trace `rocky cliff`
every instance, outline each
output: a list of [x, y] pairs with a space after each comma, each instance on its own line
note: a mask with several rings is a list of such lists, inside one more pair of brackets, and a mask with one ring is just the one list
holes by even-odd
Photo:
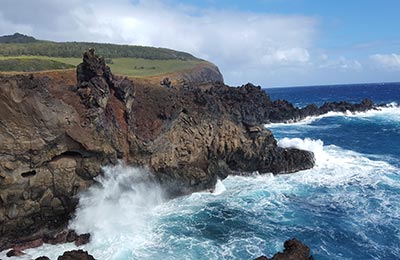
[[91, 50], [85, 53], [83, 63], [78, 66], [76, 78], [67, 73], [0, 76], [0, 250], [33, 240], [40, 244], [48, 234], [65, 226], [77, 204], [77, 194], [87, 188], [102, 171], [100, 166], [114, 164], [121, 160], [130, 165], [148, 167], [156, 180], [164, 186], [169, 196], [173, 197], [201, 190], [213, 188], [218, 178], [222, 179], [231, 174], [246, 174], [256, 171], [262, 173], [271, 172], [275, 174], [288, 173], [314, 167], [314, 158], [312, 153], [295, 149], [280, 148], [270, 131], [262, 127], [271, 104], [269, 98], [260, 88], [249, 84], [238, 88], [232, 88], [212, 80], [206, 82], [188, 81], [176, 87], [130, 81], [126, 78], [116, 78], [101, 58]]

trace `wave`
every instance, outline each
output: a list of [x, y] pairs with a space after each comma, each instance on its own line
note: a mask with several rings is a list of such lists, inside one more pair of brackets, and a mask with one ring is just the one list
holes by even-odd
[[[361, 180], [365, 181], [373, 177], [384, 178], [383, 172], [398, 172], [398, 169], [385, 161], [376, 160], [372, 160], [359, 153], [350, 150], [346, 150], [334, 145], [323, 146], [323, 140], [313, 140], [308, 138], [304, 139], [296, 138], [285, 138], [278, 140], [278, 145], [285, 148], [291, 147], [306, 150], [313, 152], [316, 159], [316, 167], [310, 170], [301, 173], [296, 176], [299, 180], [320, 185], [325, 185], [329, 186], [338, 184], [349, 183], [356, 180], [361, 181]], [[393, 184], [399, 185], [398, 184], [390, 182]]]
[[[263, 254], [271, 255], [281, 249], [282, 242], [292, 236], [299, 236], [307, 244], [312, 245], [314, 257], [324, 259], [357, 258], [358, 249], [368, 252], [372, 248], [376, 248], [376, 252], [386, 252], [386, 242], [380, 239], [384, 231], [380, 225], [384, 223], [391, 228], [391, 232], [384, 232], [385, 236], [395, 241], [399, 231], [400, 205], [396, 191], [400, 190], [399, 169], [383, 161], [367, 159], [364, 155], [332, 145], [326, 145], [320, 140], [288, 138], [278, 140], [279, 147], [294, 147], [314, 152], [316, 159], [316, 166], [312, 169], [292, 174], [275, 176], [271, 174], [256, 175], [252, 177], [230, 176], [226, 179], [217, 183], [214, 193], [206, 192], [196, 193], [165, 202], [162, 188], [149, 179], [150, 174], [146, 170], [119, 165], [105, 168], [105, 176], [98, 179], [99, 184], [90, 188], [87, 192], [81, 194], [79, 207], [70, 226], [81, 232], [91, 232], [92, 238], [90, 243], [81, 247], [94, 255], [97, 259], [252, 259]], [[28, 257], [19, 259], [31, 259], [45, 254], [54, 260], [64, 251], [76, 247], [72, 244], [54, 246], [46, 245], [40, 248], [27, 250]], [[346, 251], [348, 246], [353, 247], [351, 252]], [[320, 249], [313, 245], [322, 245]], [[373, 255], [379, 258], [379, 253]], [[370, 254], [365, 259], [372, 258]]]
[[[281, 249], [279, 243], [291, 236], [300, 236], [311, 245], [324, 245], [324, 249], [314, 247], [315, 258], [328, 259], [357, 258], [357, 250], [361, 248], [366, 252], [372, 247], [382, 254], [387, 254], [386, 243], [380, 240], [383, 230], [381, 226], [384, 223], [393, 228], [393, 232], [386, 234], [394, 240], [399, 229], [396, 225], [400, 216], [400, 204], [395, 191], [400, 190], [399, 169], [384, 161], [367, 159], [364, 155], [332, 145], [324, 146], [321, 140], [284, 138], [278, 142], [281, 147], [294, 147], [313, 151], [316, 156], [316, 168], [292, 174], [275, 176], [271, 174], [256, 175], [252, 177], [230, 176], [223, 181], [226, 191], [220, 196], [211, 196], [205, 193], [198, 193], [163, 204], [159, 213], [160, 221], [164, 224], [157, 228], [157, 233], [190, 234], [182, 237], [175, 235], [169, 238], [169, 243], [162, 245], [169, 248], [176, 244], [182, 243], [200, 252], [213, 252], [213, 256], [206, 259], [251, 259], [262, 253], [268, 255]], [[354, 247], [354, 252], [344, 252], [346, 242]], [[189, 259], [195, 255], [180, 253], [180, 257]], [[258, 244], [258, 249], [250, 246]], [[183, 222], [186, 228], [180, 228]], [[212, 232], [212, 239], [203, 236], [211, 236]]]
[[295, 122], [281, 123], [270, 123], [263, 125], [267, 128], [271, 128], [284, 126], [291, 125], [308, 125], [314, 122], [324, 118], [335, 117], [352, 117], [363, 118], [380, 117], [389, 120], [389, 121], [400, 122], [400, 107], [397, 103], [393, 102], [387, 105], [380, 108], [376, 110], [370, 110], [363, 112], [352, 112], [348, 111], [343, 113], [344, 112], [329, 112], [325, 114], [317, 116], [310, 116], [303, 119]]
[[226, 191], [226, 188], [222, 181], [219, 179], [218, 179], [216, 184], [215, 187], [214, 191], [212, 193], [215, 195], [219, 195]]

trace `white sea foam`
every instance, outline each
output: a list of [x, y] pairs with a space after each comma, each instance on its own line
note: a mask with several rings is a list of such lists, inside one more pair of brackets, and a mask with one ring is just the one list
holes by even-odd
[[214, 195], [219, 195], [226, 191], [226, 188], [223, 183], [219, 178], [215, 186], [215, 188], [213, 192]]
[[[145, 169], [130, 167], [121, 164], [103, 168], [105, 174], [97, 179], [98, 184], [91, 187], [85, 192], [80, 195], [79, 204], [75, 216], [70, 224], [70, 228], [74, 229], [79, 233], [91, 233], [91, 243], [78, 247], [90, 252], [96, 259], [127, 259], [146, 258], [146, 254], [141, 254], [139, 249], [155, 246], [160, 243], [160, 235], [153, 230], [161, 213], [167, 214], [171, 210], [176, 210], [162, 205], [165, 201], [163, 189], [156, 182], [152, 181], [151, 174]], [[65, 251], [79, 249], [72, 243], [59, 245], [50, 245], [46, 244], [42, 247], [25, 250], [26, 255], [15, 259], [24, 260], [33, 259], [44, 255], [54, 260]], [[192, 196], [207, 196], [211, 198], [224, 193], [226, 189], [222, 181], [218, 180], [213, 192], [196, 193]], [[5, 258], [6, 251], [0, 253], [0, 259]]]
[[[313, 151], [316, 157], [316, 168], [292, 174], [275, 176], [268, 174], [251, 177], [230, 176], [223, 181], [218, 181], [214, 193], [203, 192], [165, 202], [162, 189], [148, 178], [149, 173], [144, 170], [121, 165], [106, 168], [104, 177], [99, 179], [99, 185], [92, 187], [80, 196], [80, 204], [75, 218], [71, 223], [71, 227], [81, 232], [91, 232], [93, 241], [81, 247], [99, 259], [156, 259], [162, 257], [166, 259], [191, 259], [195, 256], [199, 259], [235, 259], [238, 248], [246, 249], [252, 257], [263, 254], [260, 248], [271, 247], [261, 238], [251, 234], [247, 237], [236, 236], [221, 244], [200, 234], [206, 228], [210, 219], [221, 218], [221, 210], [228, 210], [230, 223], [242, 221], [239, 216], [246, 216], [249, 225], [261, 226], [272, 234], [276, 233], [276, 225], [283, 225], [297, 221], [297, 212], [293, 210], [291, 203], [300, 197], [309, 198], [307, 203], [317, 208], [308, 214], [327, 214], [318, 210], [325, 205], [331, 209], [335, 208], [356, 211], [347, 217], [356, 233], [366, 237], [369, 226], [400, 218], [399, 201], [385, 193], [385, 189], [380, 189], [378, 185], [386, 185], [395, 190], [400, 190], [398, 177], [399, 169], [381, 160], [372, 160], [361, 154], [332, 145], [325, 146], [321, 140], [283, 138], [277, 143], [282, 147], [293, 147]], [[27, 250], [28, 255], [19, 259], [29, 259], [44, 255], [54, 259], [64, 251], [75, 248], [73, 244], [52, 246], [46, 245], [40, 248]], [[275, 239], [273, 253], [281, 249], [281, 239]], [[268, 214], [269, 223], [257, 223], [261, 215]], [[370, 207], [371, 199], [378, 202], [376, 209]], [[200, 220], [194, 217], [205, 212], [207, 217]], [[313, 193], [317, 188], [326, 191]], [[5, 259], [3, 251], [0, 258]], [[237, 217], [235, 212], [241, 212]]]
[[131, 250], [144, 247], [153, 242], [152, 231], [152, 223], [156, 220], [154, 216], [154, 208], [164, 201], [163, 191], [159, 185], [152, 180], [149, 172], [143, 169], [128, 167], [121, 164], [120, 165], [104, 168], [105, 176], [98, 179], [100, 185], [91, 187], [87, 192], [81, 194], [78, 208], [76, 212], [76, 216], [69, 226], [74, 229], [79, 233], [91, 233], [90, 252], [99, 259], [118, 259], [116, 253], [121, 254], [120, 249], [128, 248]]
[[352, 151], [343, 149], [334, 145], [324, 146], [322, 140], [313, 140], [308, 138], [304, 139], [296, 138], [284, 138], [278, 141], [278, 145], [285, 148], [292, 147], [310, 151], [312, 151], [316, 159], [316, 167], [310, 170], [302, 172], [292, 176], [302, 181], [316, 183], [319, 185], [327, 185], [327, 186], [352, 182], [358, 180], [358, 181], [365, 180], [374, 177], [385, 178], [382, 172], [393, 172], [399, 170], [395, 167], [384, 161], [376, 160], [372, 160], [358, 153]]

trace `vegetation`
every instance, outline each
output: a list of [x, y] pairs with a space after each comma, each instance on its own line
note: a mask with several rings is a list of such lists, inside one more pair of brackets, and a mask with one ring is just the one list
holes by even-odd
[[115, 74], [130, 76], [150, 76], [173, 72], [192, 68], [199, 64], [206, 62], [195, 57], [190, 54], [169, 49], [138, 46], [77, 42], [68, 42], [62, 43], [38, 40], [32, 37], [16, 33], [17, 34], [0, 37], [0, 71], [15, 71], [19, 72], [64, 69], [72, 68], [82, 62], [82, 53], [90, 48], [94, 48], [97, 54], [105, 57], [107, 63], [111, 68]]
[[52, 60], [41, 59], [35, 58], [12, 58], [10, 59], [0, 59], [0, 71], [10, 72], [11, 71], [28, 72], [48, 70], [65, 69], [70, 69], [75, 67], [75, 66], [68, 64]]
[[74, 57], [78, 58], [82, 57], [82, 53], [89, 48], [94, 48], [98, 54], [108, 58], [136, 58], [151, 59], [166, 60], [170, 59], [185, 60], [199, 60], [190, 54], [163, 48], [159, 48], [139, 46], [121, 45], [97, 43], [71, 42], [60, 43], [47, 41], [34, 41], [36, 42], [22, 43], [0, 43], [0, 56], [15, 56], [28, 55], [39, 56], [62, 57]]
[[143, 59], [121, 58], [113, 59], [113, 64], [108, 64], [114, 73], [117, 74], [131, 76], [150, 76], [163, 74], [190, 69], [204, 62], [194, 61], [167, 60], [149, 60]]
[[[137, 58], [115, 58], [108, 61], [108, 64], [114, 73], [119, 75], [134, 76], [152, 76], [190, 69], [206, 61], [200, 61], [188, 60], [184, 61], [180, 60], [152, 60]], [[1, 57], [0, 55], [0, 71], [8, 71], [27, 72], [48, 70], [63, 69], [75, 68], [78, 64], [82, 62], [82, 58], [66, 58], [58, 57], [36, 56], [23, 56]]]
[[18, 33], [13, 34], [15, 35], [9, 35], [0, 37], [0, 43], [27, 43], [36, 42], [37, 40], [33, 37], [25, 35]]

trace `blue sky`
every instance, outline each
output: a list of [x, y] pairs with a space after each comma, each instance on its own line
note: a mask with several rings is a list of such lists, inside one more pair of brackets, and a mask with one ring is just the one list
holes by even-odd
[[[317, 48], [321, 48], [330, 49], [335, 52], [348, 51], [350, 55], [356, 57], [362, 55], [364, 51], [373, 50], [400, 51], [400, 33], [397, 33], [400, 27], [400, 21], [399, 17], [400, 7], [400, 1], [396, 0], [296, 0], [265, 0], [243, 1], [215, 0], [203, 0], [173, 1], [169, 1], [177, 5], [184, 3], [200, 7], [205, 9], [232, 10], [283, 15], [297, 15], [313, 17], [318, 20], [319, 36], [315, 43]], [[356, 53], [352, 53], [353, 49]]]
[[[400, 20], [398, 16], [400, 1], [390, 0], [375, 1], [371, 0], [256, 0], [252, 1], [200, 0], [179, 1], [175, 0], [73, 0], [0, 0], [2, 8], [0, 12], [0, 34], [10, 34], [16, 31], [34, 36], [38, 38], [60, 41], [92, 41], [165, 47], [189, 52], [197, 56], [211, 61], [218, 65], [224, 75], [226, 83], [233, 85], [240, 85], [247, 82], [252, 82], [266, 87], [352, 83], [400, 81]], [[34, 16], [30, 10], [35, 10]]]

